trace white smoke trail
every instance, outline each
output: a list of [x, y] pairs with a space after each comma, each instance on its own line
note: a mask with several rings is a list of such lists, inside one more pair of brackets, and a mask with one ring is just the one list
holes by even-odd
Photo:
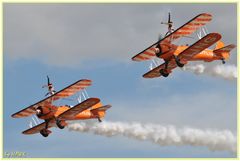
[[101, 123], [91, 123], [87, 122], [75, 123], [68, 125], [69, 130], [71, 131], [86, 132], [90, 132], [97, 135], [101, 135], [109, 137], [120, 135], [139, 140], [147, 140], [160, 145], [164, 146], [171, 145], [175, 146], [184, 145], [200, 146], [204, 146], [208, 147], [211, 151], [220, 150], [224, 150], [234, 152], [236, 152], [237, 145], [236, 141], [236, 137], [231, 131], [227, 130], [220, 131], [214, 130], [204, 130], [186, 127], [179, 129], [171, 125], [167, 126], [152, 124], [131, 123], [115, 122], [107, 122], [105, 121]]
[[212, 67], [207, 67], [202, 64], [198, 64], [194, 65], [187, 65], [183, 67], [183, 70], [186, 70], [191, 71], [196, 74], [207, 74], [211, 76], [219, 77], [223, 78], [227, 80], [233, 80], [237, 79], [237, 67], [234, 65], [219, 65]]
[[228, 66], [222, 65], [217, 65], [219, 66], [216, 66], [213, 68], [213, 72], [211, 74], [214, 76], [220, 76], [226, 79], [231, 80], [236, 79], [237, 77], [237, 67], [233, 65], [226, 65]]
[[205, 66], [202, 64], [198, 64], [194, 65], [186, 65], [181, 69], [191, 71], [195, 73], [196, 74], [200, 74], [204, 72], [205, 70]]

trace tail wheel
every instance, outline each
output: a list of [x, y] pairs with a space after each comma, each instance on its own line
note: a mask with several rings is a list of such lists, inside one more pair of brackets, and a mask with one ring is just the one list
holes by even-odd
[[103, 121], [98, 117], [98, 121], [101, 122]]
[[225, 64], [226, 63], [224, 59], [222, 59], [222, 64]]
[[160, 74], [164, 77], [168, 77], [169, 73], [165, 71], [167, 70], [163, 69], [160, 69]]
[[62, 120], [58, 120], [57, 118], [56, 123], [58, 127], [58, 128], [63, 129], [64, 129], [65, 125], [64, 127], [63, 122]]
[[49, 133], [48, 130], [44, 129], [40, 131], [40, 134], [44, 137], [48, 137]]

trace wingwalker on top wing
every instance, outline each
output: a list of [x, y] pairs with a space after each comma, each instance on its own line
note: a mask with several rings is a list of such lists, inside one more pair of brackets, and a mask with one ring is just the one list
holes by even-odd
[[[44, 122], [33, 127], [32, 126], [32, 122], [30, 122], [30, 128], [22, 132], [24, 134], [32, 134], [39, 133], [43, 136], [46, 137], [52, 132], [48, 129], [52, 127], [57, 127], [63, 129], [67, 125], [66, 121], [71, 120], [97, 119], [100, 123], [105, 114], [106, 110], [112, 106], [108, 105], [103, 106], [99, 98], [87, 98], [87, 94], [85, 88], [91, 85], [92, 81], [86, 79], [80, 80], [63, 89], [58, 92], [55, 91], [52, 84], [51, 85], [50, 81], [48, 77], [48, 84], [42, 87], [48, 87], [48, 93], [44, 96], [50, 95], [50, 96], [22, 110], [12, 115], [13, 118], [20, 118], [29, 116], [34, 115], [32, 118], [35, 124], [40, 123], [38, 118], [44, 120]], [[62, 106], [54, 106], [53, 102], [60, 99], [65, 99], [73, 95], [78, 94], [79, 94], [77, 99], [79, 103], [73, 107], [68, 105]], [[85, 91], [85, 95], [83, 92], [82, 94], [85, 100], [81, 102], [81, 98], [80, 91]]]
[[[224, 65], [225, 60], [229, 58], [229, 52], [236, 46], [233, 44], [229, 44], [231, 45], [224, 46], [224, 44], [221, 40], [220, 42], [221, 36], [219, 33], [211, 33], [207, 34], [204, 26], [212, 19], [211, 15], [207, 13], [203, 13], [198, 15], [182, 26], [176, 30], [172, 29], [173, 22], [171, 21], [170, 12], [167, 23], [161, 23], [168, 25], [168, 31], [163, 39], [160, 40], [155, 43], [132, 58], [133, 61], [139, 61], [152, 60], [156, 67], [151, 70], [142, 76], [145, 78], [153, 78], [162, 76], [167, 77], [171, 73], [174, 68], [179, 67], [183, 67], [189, 61], [201, 61], [210, 62], [216, 60], [221, 60]], [[193, 33], [198, 30], [199, 30], [198, 36], [199, 40], [190, 46], [186, 45], [177, 45], [173, 44], [174, 41], [182, 37], [186, 37]], [[166, 62], [158, 66], [154, 58], [160, 58]], [[207, 48], [216, 43], [216, 48], [213, 50]], [[206, 35], [201, 38], [202, 33]]]

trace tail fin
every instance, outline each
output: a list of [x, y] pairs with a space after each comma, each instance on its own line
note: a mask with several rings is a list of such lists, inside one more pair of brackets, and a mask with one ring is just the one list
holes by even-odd
[[91, 110], [96, 109], [103, 106], [104, 105], [100, 102], [91, 107]]
[[220, 40], [218, 41], [217, 42], [214, 50], [220, 49], [220, 48], [224, 47], [224, 43]]
[[233, 44], [229, 44], [231, 45], [228, 45], [224, 47], [217, 49], [216, 49], [213, 51], [216, 56], [219, 56], [225, 59], [228, 59], [229, 57], [229, 52], [237, 46]]

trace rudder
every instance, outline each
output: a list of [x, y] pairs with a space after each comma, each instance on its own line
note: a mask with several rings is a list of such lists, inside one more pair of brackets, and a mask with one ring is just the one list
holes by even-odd
[[216, 42], [216, 45], [214, 50], [220, 49], [220, 48], [224, 47], [224, 43], [220, 40]]

